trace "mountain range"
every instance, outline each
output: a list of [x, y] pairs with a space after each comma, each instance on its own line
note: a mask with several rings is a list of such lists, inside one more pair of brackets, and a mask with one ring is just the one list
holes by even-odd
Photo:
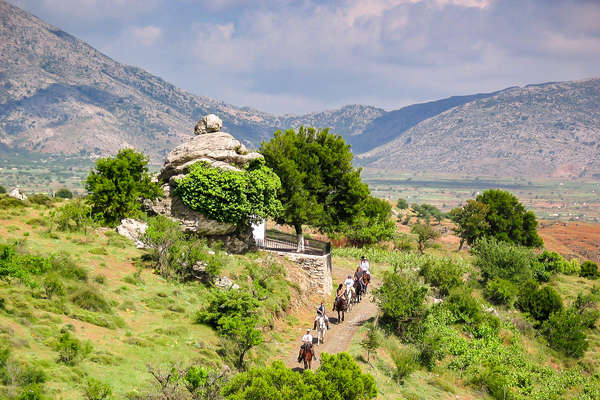
[[590, 176], [600, 173], [600, 79], [514, 87], [496, 92], [454, 97], [410, 106], [388, 112], [380, 108], [364, 105], [349, 105], [339, 109], [300, 115], [278, 116], [247, 107], [238, 107], [213, 99], [189, 93], [139, 68], [121, 64], [71, 35], [4, 1], [0, 0], [0, 147], [24, 149], [35, 152], [77, 154], [91, 158], [113, 154], [123, 146], [132, 146], [148, 154], [154, 163], [161, 163], [168, 151], [191, 135], [195, 124], [204, 114], [213, 113], [222, 117], [225, 129], [251, 147], [256, 147], [279, 129], [296, 128], [302, 125], [330, 128], [333, 132], [342, 134], [351, 145], [360, 165], [388, 169], [510, 176]]

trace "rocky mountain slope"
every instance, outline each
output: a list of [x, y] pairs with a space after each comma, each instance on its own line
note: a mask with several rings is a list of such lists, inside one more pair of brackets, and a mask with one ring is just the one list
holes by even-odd
[[362, 162], [374, 167], [452, 173], [507, 176], [572, 177], [593, 176], [600, 173], [600, 78], [572, 82], [551, 83], [506, 89], [494, 95], [457, 106], [417, 124], [391, 142], [360, 155]]
[[348, 106], [343, 109], [300, 116], [279, 117], [252, 109], [236, 107], [210, 98], [192, 95], [138, 68], [120, 64], [69, 34], [42, 21], [27, 12], [0, 0], [0, 144], [42, 152], [99, 155], [109, 154], [124, 146], [133, 146], [151, 155], [154, 161], [161, 161], [167, 151], [183, 141], [189, 135], [198, 119], [208, 113], [215, 113], [223, 119], [225, 129], [248, 144], [256, 146], [264, 139], [269, 138], [275, 130], [307, 124], [323, 127], [330, 126], [336, 131], [359, 132], [373, 119], [383, 114], [383, 110], [367, 106]]

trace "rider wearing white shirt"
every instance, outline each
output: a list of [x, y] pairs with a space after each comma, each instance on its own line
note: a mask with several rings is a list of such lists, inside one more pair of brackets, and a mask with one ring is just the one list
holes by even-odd
[[349, 288], [353, 287], [354, 283], [354, 280], [353, 280], [351, 275], [348, 275], [348, 276], [344, 282], [344, 283], [347, 288]]
[[360, 268], [365, 272], [368, 272], [370, 268], [370, 265], [368, 260], [363, 256], [362, 256], [360, 261], [359, 264]]
[[305, 344], [309, 344], [312, 345], [313, 340], [313, 336], [310, 333], [310, 329], [308, 329], [307, 328], [306, 333], [302, 338], [302, 342]]

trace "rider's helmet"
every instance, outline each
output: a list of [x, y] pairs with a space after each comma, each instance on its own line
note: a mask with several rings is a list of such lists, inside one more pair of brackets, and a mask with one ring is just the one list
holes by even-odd
[[306, 328], [306, 333], [310, 333], [311, 331], [311, 330], [309, 327], [307, 330]]

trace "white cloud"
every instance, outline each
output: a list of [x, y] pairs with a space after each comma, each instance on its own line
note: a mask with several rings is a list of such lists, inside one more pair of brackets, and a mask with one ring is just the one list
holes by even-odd
[[161, 28], [154, 26], [145, 26], [143, 27], [132, 27], [129, 29], [134, 40], [146, 47], [153, 46], [157, 40], [161, 38], [163, 31]]

